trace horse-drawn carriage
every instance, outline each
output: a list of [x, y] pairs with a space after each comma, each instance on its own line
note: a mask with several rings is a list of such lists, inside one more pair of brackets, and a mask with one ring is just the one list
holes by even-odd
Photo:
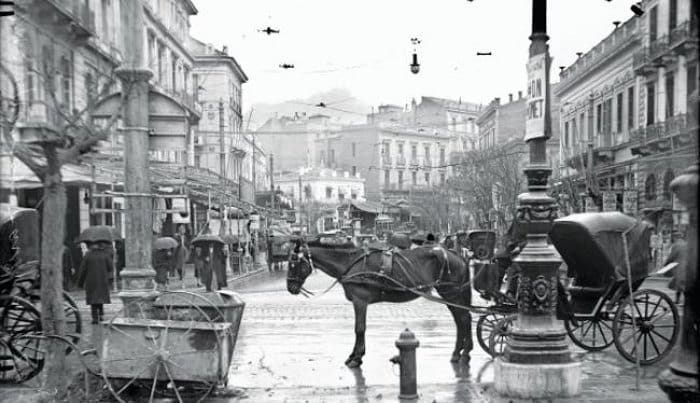
[[[679, 323], [678, 311], [671, 298], [659, 290], [639, 288], [649, 274], [650, 261], [649, 248], [651, 229], [644, 223], [619, 212], [575, 214], [555, 220], [548, 236], [567, 266], [568, 283], [565, 295], [559, 294], [559, 314], [573, 343], [588, 351], [600, 351], [613, 344], [625, 359], [645, 365], [653, 364], [670, 353], [678, 337]], [[516, 318], [514, 305], [501, 303], [495, 305], [488, 315], [482, 315], [477, 326], [477, 335], [480, 343], [491, 355], [499, 355], [504, 349], [508, 334]], [[497, 290], [490, 288], [482, 292], [499, 294]], [[488, 345], [485, 339], [488, 333]]]
[[[36, 210], [12, 207], [6, 204], [0, 204], [0, 382], [22, 383], [39, 374], [44, 366], [45, 355], [41, 319], [39, 252], [39, 240], [40, 236], [38, 212]], [[82, 328], [82, 324], [79, 311], [75, 302], [67, 293], [63, 292], [63, 302], [66, 321], [67, 342], [75, 342], [79, 339]]]
[[268, 268], [271, 272], [274, 269], [278, 270], [288, 261], [290, 252], [290, 241], [293, 235], [292, 232], [291, 227], [275, 225], [277, 226], [270, 226], [268, 233], [268, 257], [267, 255]]

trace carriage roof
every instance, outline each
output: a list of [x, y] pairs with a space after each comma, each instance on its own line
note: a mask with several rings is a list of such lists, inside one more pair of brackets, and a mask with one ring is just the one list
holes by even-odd
[[11, 249], [11, 238], [12, 232], [16, 230], [16, 245], [19, 250], [18, 262], [26, 262], [39, 259], [39, 218], [38, 211], [34, 209], [14, 207], [2, 202], [0, 205], [0, 264], [10, 263], [13, 253]]
[[[647, 276], [650, 262], [649, 249], [651, 230], [649, 225], [634, 218], [618, 212], [574, 214], [555, 220], [549, 235], [552, 242], [567, 265], [570, 275], [592, 283], [615, 281], [627, 279], [627, 268], [626, 257], [628, 257], [633, 281], [640, 280]], [[627, 249], [623, 243], [622, 236], [626, 231]]]

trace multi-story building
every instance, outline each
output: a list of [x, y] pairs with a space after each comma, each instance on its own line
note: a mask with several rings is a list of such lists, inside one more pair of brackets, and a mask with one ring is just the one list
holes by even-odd
[[648, 219], [663, 232], [670, 232], [674, 226], [673, 201], [669, 186], [674, 177], [697, 158], [697, 121], [693, 122], [688, 105], [689, 96], [698, 89], [697, 21], [692, 10], [698, 4], [689, 0], [656, 0], [642, 2], [643, 15], [632, 18], [616, 28], [597, 45], [561, 73], [557, 93], [561, 97], [562, 177], [579, 179], [577, 191], [598, 197], [598, 208], [603, 207], [599, 192], [613, 192], [617, 199], [617, 209]]
[[[292, 117], [286, 116], [270, 118], [255, 132], [256, 140], [270, 154], [274, 156], [276, 172], [296, 171], [301, 167], [333, 167], [327, 153], [328, 149], [323, 150], [323, 144], [320, 145], [321, 150], [317, 150], [317, 140], [326, 140], [334, 135], [342, 126], [332, 122], [329, 116], [321, 114], [308, 115], [304, 113], [295, 113]], [[320, 163], [321, 157], [321, 151], [323, 151], [323, 164]]]
[[202, 118], [199, 123], [197, 133], [192, 144], [193, 148], [192, 157], [189, 162], [192, 165], [209, 169], [237, 182], [241, 176], [252, 181], [252, 167], [247, 163], [249, 169], [244, 169], [245, 157], [252, 158], [252, 154], [247, 154], [245, 149], [250, 148], [245, 144], [250, 140], [242, 131], [242, 86], [248, 79], [246, 75], [234, 57], [229, 55], [226, 46], [220, 51], [211, 46], [190, 37], [188, 43], [188, 48], [194, 59], [194, 68], [193, 81], [197, 89], [197, 100], [202, 106]]
[[[633, 68], [639, 83], [637, 124], [630, 134], [630, 153], [637, 158], [637, 189], [639, 193], [639, 207], [647, 218], [665, 233], [673, 229], [673, 210], [680, 210], [679, 206], [674, 205], [669, 186], [674, 177], [698, 159], [698, 125], [697, 116], [698, 76], [698, 2], [693, 0], [645, 0], [641, 5], [645, 13], [640, 18], [640, 45], [634, 55]], [[688, 101], [695, 96], [694, 106]]]
[[349, 200], [365, 201], [365, 188], [364, 179], [357, 175], [353, 175], [349, 172], [325, 168], [302, 168], [296, 173], [282, 174], [274, 179], [276, 186], [291, 200], [295, 203], [299, 200], [300, 194], [302, 203], [313, 201], [333, 205]]

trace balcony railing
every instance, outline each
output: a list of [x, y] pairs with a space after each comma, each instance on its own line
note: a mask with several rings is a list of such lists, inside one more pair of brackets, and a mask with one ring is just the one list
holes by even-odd
[[53, 15], [61, 15], [70, 20], [71, 24], [70, 25], [76, 35], [85, 37], [93, 35], [95, 32], [95, 19], [94, 14], [83, 0], [48, 0], [42, 3], [53, 7], [54, 11]]
[[392, 163], [391, 156], [388, 154], [383, 154], [381, 159], [383, 167], [384, 166], [392, 167]]
[[671, 30], [668, 41], [668, 48], [674, 49], [684, 44], [692, 41], [697, 43], [698, 40], [697, 37], [698, 32], [697, 27], [697, 23], [695, 22], [691, 25], [690, 21], [686, 20]]
[[684, 132], [687, 127], [687, 114], [680, 114], [670, 118], [665, 121], [643, 127], [630, 131], [630, 141], [644, 143], [675, 136]]
[[401, 155], [400, 155], [396, 157], [396, 165], [399, 166], [405, 166], [406, 164], [406, 160], [405, 156]]

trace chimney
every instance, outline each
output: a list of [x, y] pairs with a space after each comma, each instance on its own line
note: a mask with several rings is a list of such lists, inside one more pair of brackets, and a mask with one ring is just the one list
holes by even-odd
[[519, 100], [522, 99], [522, 91], [518, 91], [518, 98]]
[[222, 48], [222, 53], [226, 55], [228, 55], [228, 46], [224, 45]]
[[405, 112], [408, 112], [409, 108], [408, 110], [408, 105], [406, 102], [405, 107]]
[[512, 102], [513, 102], [513, 94], [511, 93], [509, 93], [509, 103]]
[[494, 102], [496, 105], [500, 105], [500, 97], [496, 97], [495, 99], [494, 97]]

